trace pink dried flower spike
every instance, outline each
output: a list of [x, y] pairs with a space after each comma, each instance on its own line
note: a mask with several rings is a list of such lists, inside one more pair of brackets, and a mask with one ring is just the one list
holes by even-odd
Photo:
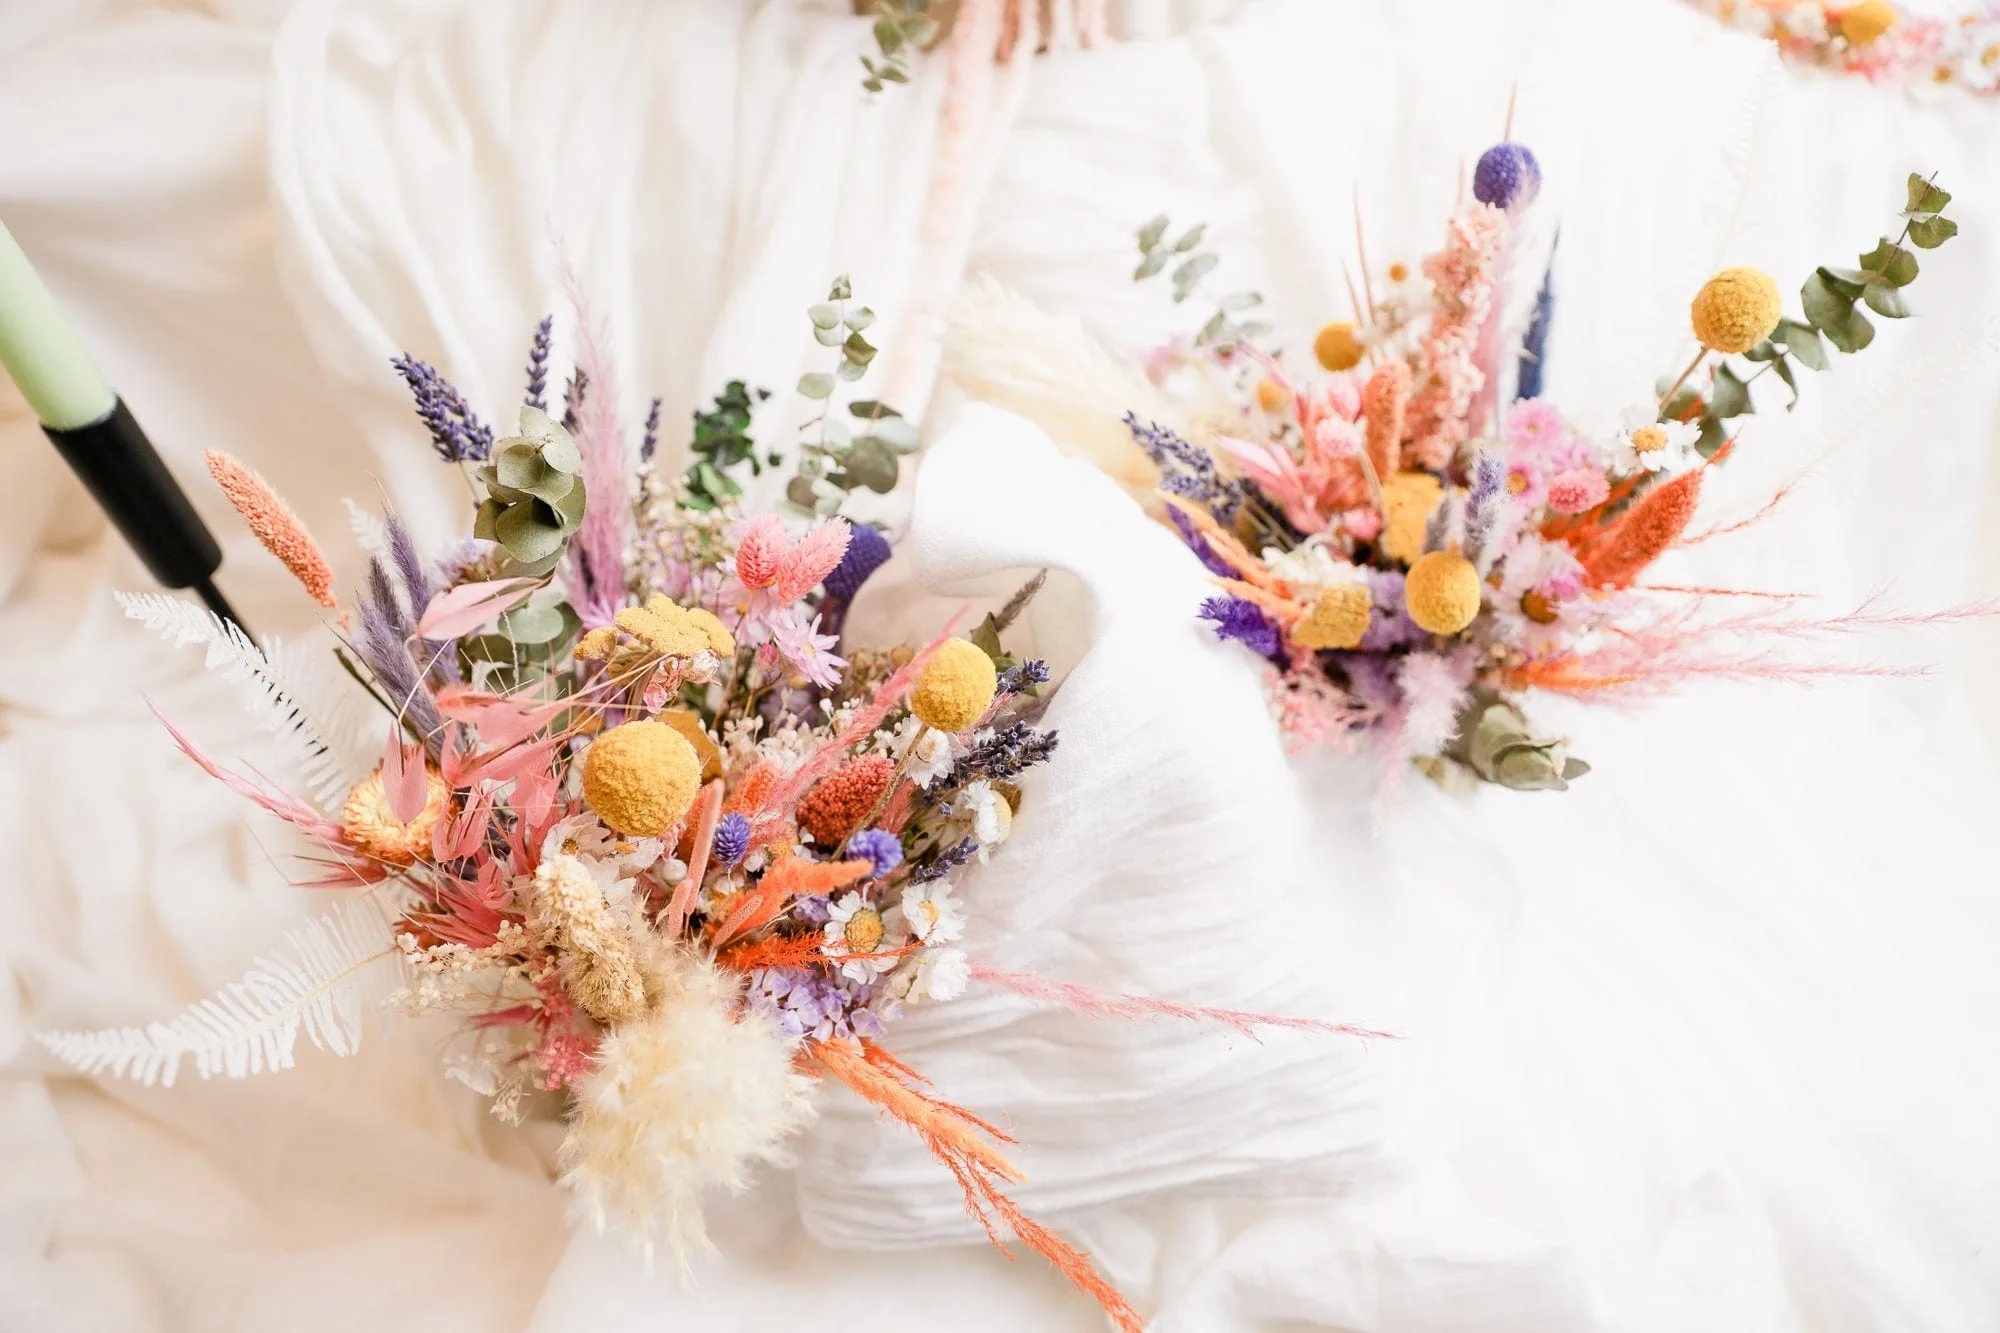
[[331, 567], [295, 513], [282, 501], [260, 475], [232, 455], [218, 450], [207, 450], [203, 457], [216, 483], [262, 545], [291, 571], [315, 600], [328, 609], [337, 609]]
[[851, 537], [850, 527], [845, 519], [835, 518], [805, 535], [778, 560], [773, 596], [781, 606], [788, 605], [807, 594], [838, 566], [845, 553]]
[[747, 589], [758, 590], [769, 588], [778, 576], [779, 562], [785, 552], [787, 535], [782, 518], [774, 513], [766, 513], [759, 516], [748, 528], [739, 544], [736, 560], [737, 578]]

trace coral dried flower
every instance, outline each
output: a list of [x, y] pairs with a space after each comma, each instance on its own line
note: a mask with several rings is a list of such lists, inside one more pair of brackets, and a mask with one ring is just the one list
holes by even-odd
[[1362, 393], [1361, 408], [1366, 424], [1366, 445], [1368, 456], [1379, 478], [1385, 479], [1395, 474], [1400, 468], [1400, 443], [1405, 427], [1406, 409], [1412, 382], [1411, 370], [1405, 361], [1398, 359], [1385, 362], [1372, 373]]
[[790, 604], [807, 594], [838, 567], [846, 552], [851, 538], [851, 528], [846, 519], [835, 518], [806, 534], [778, 559], [771, 593], [780, 604]]
[[342, 834], [350, 846], [375, 860], [405, 866], [429, 854], [435, 827], [450, 804], [450, 787], [436, 771], [427, 772], [424, 808], [408, 824], [398, 820], [391, 809], [380, 769], [354, 786], [342, 808]]
[[798, 822], [822, 846], [838, 846], [856, 831], [889, 786], [895, 766], [885, 755], [865, 755], [845, 763], [814, 785], [796, 807]]
[[207, 450], [203, 457], [215, 482], [263, 546], [292, 572], [313, 598], [325, 608], [337, 609], [331, 567], [296, 514], [282, 501], [260, 475], [232, 455], [218, 450]]

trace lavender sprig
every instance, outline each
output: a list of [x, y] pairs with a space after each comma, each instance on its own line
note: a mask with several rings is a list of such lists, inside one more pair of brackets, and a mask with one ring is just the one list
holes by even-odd
[[659, 439], [658, 434], [663, 398], [655, 395], [651, 401], [649, 411], [645, 420], [639, 456], [642, 463], [650, 463], [656, 451]]
[[1245, 599], [1219, 595], [1204, 600], [1199, 613], [1200, 617], [1212, 622], [1218, 639], [1240, 642], [1282, 669], [1286, 666], [1279, 627], [1262, 609]]
[[1007, 781], [1034, 765], [1047, 761], [1055, 751], [1059, 740], [1058, 733], [1036, 728], [1024, 723], [1014, 723], [975, 745], [953, 765], [943, 784], [948, 789], [982, 778], [991, 781]]
[[923, 884], [937, 881], [971, 861], [978, 849], [976, 839], [966, 838], [952, 847], [940, 853], [926, 864], [914, 870], [910, 876], [910, 883]]
[[537, 326], [532, 342], [526, 370], [526, 387], [525, 404], [547, 412], [546, 391], [553, 319], [551, 314], [544, 317]]
[[1233, 522], [1237, 511], [1247, 498], [1244, 484], [1239, 480], [1223, 480], [1210, 454], [1156, 423], [1141, 424], [1134, 413], [1128, 412], [1124, 420], [1140, 447], [1162, 470], [1161, 489], [1204, 505], [1224, 524]]
[[448, 462], [484, 461], [491, 456], [494, 439], [491, 429], [473, 413], [461, 394], [432, 366], [407, 354], [392, 359], [392, 364], [408, 385], [413, 395], [417, 412], [430, 434], [436, 451], [442, 460]]
[[996, 683], [996, 693], [1001, 696], [1018, 695], [1048, 682], [1052, 675], [1046, 663], [1039, 659], [1026, 659], [1001, 672]]

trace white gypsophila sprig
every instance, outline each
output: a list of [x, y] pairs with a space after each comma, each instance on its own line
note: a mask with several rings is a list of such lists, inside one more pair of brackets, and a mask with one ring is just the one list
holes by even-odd
[[197, 604], [161, 593], [120, 593], [116, 596], [125, 613], [177, 646], [202, 646], [207, 670], [218, 670], [225, 680], [245, 685], [246, 704], [262, 729], [273, 735], [320, 805], [330, 811], [338, 809], [355, 782], [369, 771], [360, 693], [321, 662], [298, 663], [275, 637], [258, 646], [239, 628]]
[[257, 958], [248, 974], [169, 1021], [134, 1027], [36, 1034], [39, 1042], [61, 1060], [86, 1074], [106, 1073], [171, 1087], [184, 1057], [192, 1057], [202, 1079], [221, 1073], [232, 1078], [291, 1067], [300, 1030], [317, 1046], [344, 1057], [357, 1051], [366, 1004], [368, 973], [397, 956], [384, 910], [371, 898], [349, 902], [287, 934], [290, 950]]

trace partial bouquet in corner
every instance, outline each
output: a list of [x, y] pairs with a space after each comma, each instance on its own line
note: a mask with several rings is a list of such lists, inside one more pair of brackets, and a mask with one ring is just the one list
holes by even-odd
[[1985, 98], [2000, 94], [2000, 6], [1989, 0], [1968, 0], [1956, 15], [1904, 11], [1888, 0], [1854, 0], [1853, 4], [1826, 0], [1684, 0], [1727, 25], [1773, 41], [1786, 61], [1910, 90], [1957, 88]]
[[[1695, 357], [1603, 438], [1578, 432], [1540, 388], [1553, 300], [1548, 271], [1524, 239], [1542, 171], [1528, 147], [1507, 141], [1483, 153], [1442, 248], [1422, 261], [1419, 276], [1391, 265], [1381, 295], [1365, 272], [1356, 318], [1322, 327], [1312, 349], [1321, 374], [1305, 377], [1256, 344], [1264, 329], [1238, 317], [1259, 303], [1255, 294], [1229, 295], [1193, 340], [1155, 355], [1148, 369], [1161, 390], [1185, 375], [1222, 406], [1204, 419], [1197, 443], [1134, 415], [1126, 423], [1159, 472], [1164, 514], [1214, 576], [1219, 591], [1199, 609], [1217, 633], [1265, 659], [1275, 711], [1296, 742], [1374, 746], [1393, 784], [1409, 760], [1443, 785], [1562, 789], [1589, 767], [1529, 719], [1536, 693], [1607, 702], [1654, 696], [1696, 677], [1793, 680], [1878, 670], [1787, 656], [1787, 642], [1941, 618], [1884, 615], [1869, 607], [1831, 620], [1801, 617], [1790, 594], [1665, 584], [1650, 576], [1660, 556], [1735, 528], [1691, 531], [1707, 474], [1735, 448], [1733, 424], [1752, 409], [1750, 384], [1774, 372], [1797, 398], [1798, 369], [1828, 370], [1828, 348], [1857, 353], [1875, 336], [1869, 314], [1902, 319], [1918, 257], [1953, 236], [1946, 191], [1913, 174], [1895, 240], [1884, 237], [1851, 268], [1819, 267], [1799, 289], [1803, 318], [1787, 317], [1778, 283], [1757, 268], [1729, 267], [1702, 284], [1689, 305]], [[1170, 267], [1176, 301], [1196, 294], [1215, 261], [1196, 228], [1170, 242], [1165, 218], [1140, 232], [1140, 280]], [[1530, 259], [1535, 281], [1508, 283]]]
[[211, 453], [210, 471], [252, 530], [329, 614], [341, 673], [313, 671], [273, 640], [259, 644], [197, 605], [154, 593], [122, 598], [128, 614], [182, 644], [199, 646], [291, 754], [306, 794], [226, 769], [168, 721], [173, 741], [208, 774], [291, 825], [313, 846], [311, 884], [344, 897], [236, 983], [169, 1022], [40, 1037], [74, 1067], [171, 1085], [183, 1062], [232, 1078], [291, 1066], [299, 1033], [339, 1055], [355, 1051], [372, 990], [397, 1011], [460, 1016], [442, 1065], [512, 1123], [533, 1112], [563, 1119], [562, 1178], [589, 1222], [686, 1261], [707, 1244], [702, 1199], [714, 1187], [735, 1188], [810, 1122], [816, 1085], [836, 1081], [913, 1131], [957, 1180], [996, 1245], [1009, 1232], [1047, 1256], [1129, 1330], [1144, 1322], [1080, 1253], [1009, 1200], [1008, 1135], [939, 1095], [890, 1053], [887, 1038], [904, 1007], [950, 1003], [976, 983], [1101, 1017], [1165, 1016], [1343, 1031], [1334, 1025], [1112, 995], [981, 967], [962, 945], [968, 914], [954, 881], [999, 849], [1024, 811], [1022, 775], [1057, 751], [1057, 734], [1037, 725], [1051, 681], [1042, 662], [1009, 658], [1000, 644], [1039, 578], [965, 638], [946, 630], [921, 646], [843, 642], [854, 596], [892, 553], [884, 533], [838, 514], [855, 488], [890, 491], [918, 435], [892, 408], [867, 400], [832, 409], [836, 387], [866, 375], [870, 315], [841, 280], [808, 314], [830, 368], [803, 376], [798, 392], [822, 406], [796, 451], [782, 510], [746, 509], [744, 475], [786, 463], [752, 439], [753, 408], [769, 395], [732, 382], [694, 422], [691, 467], [676, 479], [653, 470], [659, 400], [635, 449], [619, 426], [617, 378], [579, 302], [576, 368], [557, 413], [547, 403], [552, 318], [536, 330], [516, 435], [500, 438], [428, 364], [397, 359], [439, 458], [465, 472], [476, 506], [466, 539], [426, 553], [394, 511], [355, 514], [369, 572], [343, 606], [329, 563], [295, 515], [240, 461]]

